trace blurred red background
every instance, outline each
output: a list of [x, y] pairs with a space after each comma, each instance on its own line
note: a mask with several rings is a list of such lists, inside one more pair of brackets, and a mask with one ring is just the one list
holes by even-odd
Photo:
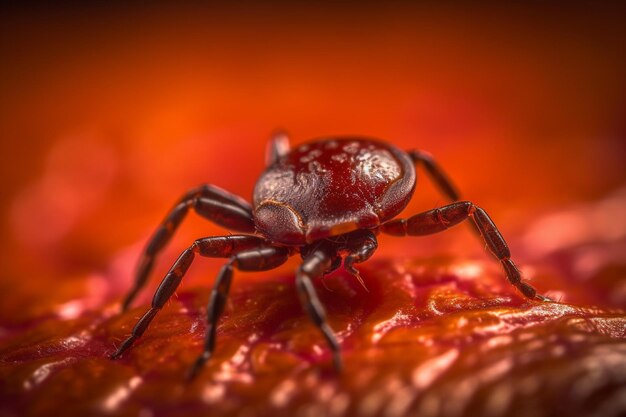
[[[125, 6], [40, 7], [7, 9], [2, 22], [1, 170], [3, 287], [23, 303], [38, 303], [40, 289], [63, 284], [58, 277], [102, 270], [121, 249], [143, 240], [183, 190], [207, 181], [249, 198], [257, 175], [263, 168], [264, 145], [274, 128], [287, 128], [295, 144], [322, 135], [355, 134], [379, 137], [405, 148], [415, 147], [431, 151], [459, 185], [465, 198], [473, 199], [489, 211], [506, 234], [521, 232], [537, 213], [605, 196], [626, 183], [625, 147], [626, 35], [618, 6], [579, 4], [568, 8], [436, 5], [407, 6], [396, 4], [360, 7], [348, 4], [323, 9], [309, 5], [246, 5], [217, 7]], [[184, 245], [193, 238], [219, 232], [217, 228], [192, 219], [181, 231], [174, 246]], [[410, 212], [444, 203], [426, 180], [421, 182]], [[18, 315], [4, 307], [3, 319], [13, 321]]]
[[[25, 6], [6, 8], [1, 18], [0, 111], [1, 138], [0, 289], [5, 299], [0, 307], [0, 334], [65, 306], [71, 310], [73, 300], [90, 300], [85, 307], [94, 309], [119, 298], [130, 285], [133, 264], [146, 238], [178, 196], [188, 188], [208, 181], [249, 199], [256, 178], [263, 168], [265, 144], [274, 129], [286, 128], [295, 144], [320, 136], [351, 134], [379, 137], [402, 147], [429, 150], [457, 183], [465, 198], [475, 201], [491, 214], [523, 265], [543, 255], [533, 247], [542, 241], [550, 251], [551, 238], [570, 235], [573, 222], [559, 215], [576, 209], [578, 223], [584, 211], [617, 194], [612, 211], [594, 211], [596, 218], [583, 237], [617, 242], [624, 249], [626, 165], [626, 31], [620, 6], [581, 3], [566, 7], [427, 4], [412, 7], [395, 3], [367, 6], [258, 5], [253, 3], [236, 6], [166, 6], [126, 7], [114, 5], [67, 7]], [[482, 257], [484, 249], [465, 229], [408, 243], [383, 237], [377, 256], [450, 254]], [[159, 262], [156, 275], [162, 274], [179, 251], [197, 237], [225, 232], [191, 215]], [[404, 214], [443, 205], [444, 200], [422, 174], [415, 198]], [[206, 262], [191, 271], [185, 286], [210, 285], [220, 262]], [[545, 231], [539, 219], [555, 219]], [[606, 305], [618, 307], [625, 295]]]

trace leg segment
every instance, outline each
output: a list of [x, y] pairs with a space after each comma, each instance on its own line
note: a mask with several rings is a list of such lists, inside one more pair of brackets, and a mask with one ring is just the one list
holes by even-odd
[[233, 274], [233, 267], [246, 271], [259, 271], [272, 269], [282, 264], [288, 259], [289, 253], [288, 249], [281, 247], [264, 247], [239, 253], [233, 256], [229, 261], [221, 270], [217, 278], [209, 298], [207, 309], [207, 328], [203, 353], [198, 357], [190, 369], [187, 375], [188, 380], [194, 378], [207, 360], [211, 357], [215, 347], [217, 322], [223, 312], [226, 302]]
[[306, 310], [316, 326], [318, 326], [329, 345], [332, 351], [334, 367], [337, 371], [341, 371], [342, 364], [339, 344], [333, 331], [327, 322], [325, 310], [318, 297], [311, 279], [321, 278], [326, 270], [330, 269], [332, 262], [332, 257], [330, 253], [323, 249], [319, 249], [306, 256], [302, 264], [298, 269], [296, 273], [296, 285], [302, 306]]
[[524, 296], [545, 301], [550, 299], [537, 294], [535, 289], [527, 283], [522, 281], [520, 272], [516, 266], [510, 258], [510, 251], [507, 244], [494, 223], [483, 209], [468, 201], [454, 203], [418, 214], [406, 219], [400, 219], [389, 221], [381, 226], [381, 231], [392, 235], [401, 236], [409, 235], [413, 236], [433, 234], [447, 229], [468, 218], [472, 219], [492, 254], [500, 261], [503, 266], [508, 279]]
[[268, 144], [266, 152], [266, 165], [270, 165], [274, 163], [279, 158], [284, 155], [288, 153], [289, 149], [289, 139], [287, 134], [283, 131], [279, 131], [274, 133]]
[[137, 323], [134, 327], [130, 335], [110, 357], [114, 359], [119, 358], [145, 331], [158, 312], [175, 292], [185, 274], [193, 261], [196, 253], [206, 257], [229, 257], [238, 252], [257, 247], [269, 245], [264, 239], [256, 236], [234, 235], [235, 236], [213, 237], [198, 240], [185, 250], [175, 262], [160, 284], [153, 298], [151, 307]]
[[146, 282], [153, 265], [156, 256], [168, 242], [191, 208], [203, 217], [220, 225], [241, 232], [253, 233], [255, 229], [250, 205], [242, 199], [217, 187], [209, 185], [203, 185], [186, 193], [173, 208], [159, 226], [149, 241], [139, 262], [135, 277], [134, 285], [122, 303], [122, 312], [127, 309]]
[[354, 242], [350, 242], [348, 246], [349, 253], [344, 260], [344, 266], [346, 270], [356, 277], [366, 291], [369, 291], [365, 285], [358, 271], [354, 266], [355, 263], [360, 263], [365, 261], [371, 257], [377, 248], [377, 241], [375, 235], [369, 231], [362, 238]]
[[421, 163], [424, 167], [431, 178], [443, 193], [452, 201], [459, 201], [459, 193], [449, 178], [435, 161], [429, 153], [417, 150], [413, 150], [408, 152], [409, 155], [415, 164]]

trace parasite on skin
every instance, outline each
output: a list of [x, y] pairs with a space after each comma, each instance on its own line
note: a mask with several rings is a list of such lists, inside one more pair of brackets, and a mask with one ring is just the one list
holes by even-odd
[[[213, 185], [203, 185], [187, 192], [173, 207], [151, 237], [140, 260], [133, 286], [122, 304], [123, 311], [127, 309], [146, 282], [156, 257], [167, 243], [190, 210], [215, 223], [239, 233], [231, 235], [200, 238], [184, 250], [165, 276], [154, 295], [150, 309], [139, 319], [131, 334], [110, 357], [117, 359], [145, 332], [150, 323], [176, 290], [196, 255], [214, 258], [228, 258], [217, 277], [208, 302], [207, 319], [208, 323], [203, 351], [191, 367], [187, 377], [193, 378], [211, 356], [215, 347], [217, 323], [224, 309], [234, 271], [263, 271], [278, 267], [294, 254], [301, 254], [302, 261], [295, 274], [296, 287], [302, 305], [331, 348], [335, 369], [340, 370], [342, 366], [339, 343], [326, 318], [325, 311], [312, 282], [342, 266], [361, 281], [355, 265], [369, 259], [377, 248], [376, 234], [384, 233], [396, 236], [419, 236], [441, 232], [467, 219], [473, 221], [488, 248], [502, 265], [507, 278], [526, 298], [548, 301], [522, 279], [520, 272], [512, 260], [508, 246], [494, 223], [485, 211], [470, 201], [459, 201], [459, 194], [452, 183], [430, 154], [419, 150], [403, 151], [390, 144], [378, 140], [358, 137], [319, 139], [290, 149], [287, 136], [281, 133], [274, 136], [268, 148], [267, 166], [256, 183], [251, 204], [241, 198]], [[416, 189], [416, 165], [421, 166], [451, 203], [407, 218], [394, 218], [406, 207]]]

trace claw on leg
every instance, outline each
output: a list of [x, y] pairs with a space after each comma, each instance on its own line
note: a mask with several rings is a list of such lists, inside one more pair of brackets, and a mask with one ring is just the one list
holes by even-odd
[[363, 288], [368, 292], [370, 291], [365, 284], [358, 270], [354, 266], [354, 264], [364, 262], [372, 256], [377, 248], [377, 241], [375, 235], [370, 232], [361, 233], [361, 237], [351, 244], [349, 248], [350, 254], [344, 259], [344, 268], [357, 279]]
[[539, 294], [535, 294], [535, 299], [544, 302], [554, 302], [556, 301], [546, 296], [541, 295]]
[[210, 359], [211, 353], [207, 352], [203, 352], [194, 362], [192, 366], [189, 369], [185, 377], [187, 382], [191, 382], [198, 374], [203, 367], [206, 362]]
[[350, 265], [349, 266], [345, 266], [345, 268], [350, 274], [354, 276], [365, 290], [365, 291], [369, 292], [369, 290], [365, 284], [358, 270], [354, 266]]

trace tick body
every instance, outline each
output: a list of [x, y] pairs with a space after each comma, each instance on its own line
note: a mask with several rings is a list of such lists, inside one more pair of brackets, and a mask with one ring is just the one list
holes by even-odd
[[258, 180], [254, 192], [254, 213], [257, 230], [272, 241], [286, 245], [303, 245], [359, 229], [373, 229], [399, 213], [408, 203], [415, 189], [415, 168], [409, 156], [393, 146], [378, 141], [355, 138], [343, 138], [317, 141], [299, 146], [270, 165]]
[[[508, 246], [495, 225], [484, 210], [469, 201], [458, 201], [459, 195], [452, 183], [428, 153], [414, 150], [406, 152], [381, 141], [358, 137], [322, 139], [303, 144], [290, 150], [285, 134], [277, 134], [268, 146], [267, 167], [256, 183], [252, 206], [243, 199], [212, 185], [204, 185], [187, 192], [170, 211], [150, 240], [139, 263], [134, 285], [122, 305], [125, 311], [145, 284], [155, 259], [190, 210], [207, 219], [242, 234], [210, 237], [198, 239], [180, 255], [162, 281], [153, 298], [151, 307], [137, 323], [129, 336], [110, 357], [118, 358], [143, 334], [155, 316], [175, 291], [196, 255], [228, 259], [216, 278], [207, 309], [207, 328], [204, 349], [189, 371], [188, 377], [194, 377], [214, 352], [217, 322], [224, 309], [234, 270], [261, 271], [278, 267], [294, 254], [300, 253], [302, 262], [295, 274], [296, 288], [302, 305], [331, 348], [335, 368], [341, 369], [340, 346], [326, 319], [325, 312], [312, 282], [342, 265], [360, 281], [355, 265], [370, 258], [377, 248], [376, 235], [381, 232], [397, 236], [413, 236], [437, 233], [469, 218], [473, 221], [489, 249], [502, 265], [507, 279], [525, 296], [532, 299], [547, 300], [521, 279], [520, 272], [512, 261]], [[406, 206], [414, 193], [416, 182], [416, 165], [422, 165], [426, 172], [451, 203], [404, 219], [395, 218]]]

